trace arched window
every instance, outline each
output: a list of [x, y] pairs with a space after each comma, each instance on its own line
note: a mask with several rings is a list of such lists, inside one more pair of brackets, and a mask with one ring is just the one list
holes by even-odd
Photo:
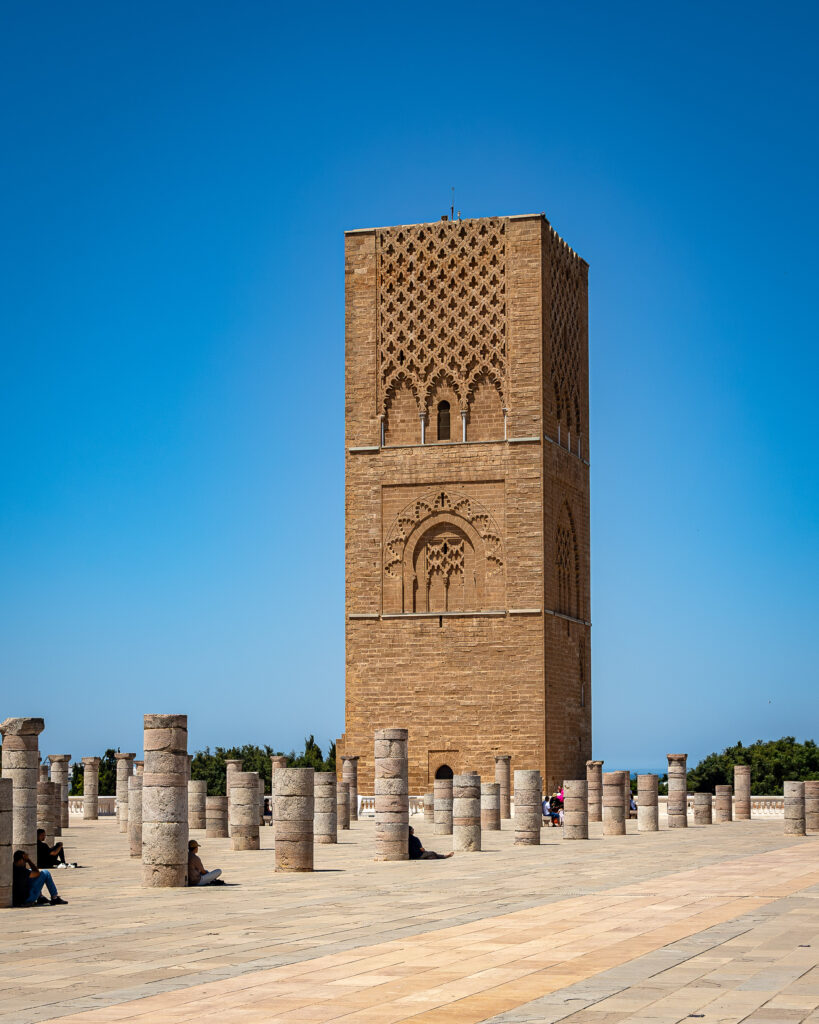
[[439, 403], [437, 407], [437, 440], [450, 440], [450, 403], [445, 400]]
[[444, 763], [435, 771], [435, 779], [452, 779], [454, 774], [452, 768]]

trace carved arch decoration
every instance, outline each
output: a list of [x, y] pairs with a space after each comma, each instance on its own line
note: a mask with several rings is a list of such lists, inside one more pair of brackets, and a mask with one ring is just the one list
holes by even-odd
[[415, 394], [420, 414], [426, 414], [436, 382], [445, 377], [458, 397], [460, 411], [467, 411], [468, 392], [481, 375], [490, 374], [506, 407], [507, 372], [506, 225], [502, 217], [385, 228], [377, 232], [377, 319], [379, 376], [379, 412], [383, 414], [389, 397], [399, 379], [407, 381]]
[[584, 281], [579, 259], [574, 251], [552, 230], [552, 257], [550, 261], [551, 293], [550, 323], [551, 355], [550, 375], [555, 401], [556, 419], [574, 433], [583, 433], [581, 418], [581, 353], [585, 335], [585, 319]]
[[388, 533], [384, 551], [384, 611], [398, 613], [480, 610], [489, 606], [497, 608], [503, 604], [504, 584], [503, 574], [504, 562], [501, 531], [490, 512], [480, 503], [460, 492], [442, 488], [431, 491], [409, 503], [395, 518]]
[[581, 577], [579, 551], [574, 516], [567, 500], [562, 505], [555, 532], [555, 545], [554, 556], [556, 584], [556, 611], [582, 619], [582, 597], [580, 587]]

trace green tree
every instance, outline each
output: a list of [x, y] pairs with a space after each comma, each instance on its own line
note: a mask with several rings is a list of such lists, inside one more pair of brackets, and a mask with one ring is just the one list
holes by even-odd
[[81, 762], [74, 762], [71, 766], [71, 774], [69, 791], [69, 795], [76, 796], [82, 796], [84, 793], [84, 779], [83, 766]]
[[819, 779], [819, 748], [812, 739], [798, 744], [794, 737], [783, 737], [777, 740], [765, 741], [759, 740], [747, 747], [740, 742], [719, 753], [708, 754], [688, 775], [688, 791], [713, 791], [715, 785], [733, 785], [733, 767], [737, 764], [746, 764], [751, 766], [751, 791], [753, 795], [782, 795], [784, 780], [798, 780]]
[[[191, 766], [191, 779], [207, 781], [207, 795], [226, 795], [226, 761], [231, 760], [241, 760], [243, 770], [257, 772], [264, 778], [266, 793], [271, 791], [271, 756], [279, 752], [267, 745], [263, 747], [248, 744], [241, 747], [226, 748], [216, 747], [213, 751], [208, 747], [194, 754]], [[286, 755], [288, 767], [311, 767], [318, 771], [335, 771], [335, 742], [330, 744], [327, 759], [323, 757], [322, 751], [312, 735], [305, 739], [304, 751], [297, 754], [294, 750]]]
[[99, 796], [113, 796], [116, 792], [116, 764], [115, 753], [120, 752], [118, 747], [116, 751], [110, 747], [105, 752], [101, 759], [99, 767]]

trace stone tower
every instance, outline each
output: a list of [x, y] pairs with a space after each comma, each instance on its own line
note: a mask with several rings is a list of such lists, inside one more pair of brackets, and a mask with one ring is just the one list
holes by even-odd
[[565, 779], [583, 779], [591, 747], [587, 265], [555, 232], [542, 214], [427, 223], [347, 232], [345, 239], [346, 325], [346, 720], [337, 755], [359, 755], [359, 792], [373, 793], [373, 735], [376, 728], [408, 728], [410, 792], [431, 791], [434, 778], [473, 770], [492, 780], [495, 754], [511, 754], [513, 769], [540, 769], [548, 788]]

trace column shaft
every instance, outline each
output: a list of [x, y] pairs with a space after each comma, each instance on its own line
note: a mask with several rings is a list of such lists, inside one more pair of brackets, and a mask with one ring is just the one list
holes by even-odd
[[637, 799], [638, 832], [657, 832], [659, 827], [658, 818], [659, 807], [658, 796], [658, 775], [651, 773], [637, 775], [637, 782], [638, 786]]
[[337, 844], [337, 800], [336, 777], [334, 773], [328, 772], [316, 772], [314, 778], [314, 842], [321, 844]]
[[129, 797], [128, 780], [133, 773], [133, 766], [136, 755], [132, 753], [116, 753], [116, 814], [120, 833], [128, 833], [128, 801]]
[[715, 823], [723, 823], [732, 821], [732, 786], [728, 785], [717, 785], [715, 788], [714, 811], [714, 819]]
[[83, 769], [83, 820], [98, 820], [99, 798], [99, 773], [100, 757], [82, 757]]
[[142, 856], [142, 809], [143, 775], [131, 775], [128, 780], [128, 831], [130, 856], [134, 858]]
[[183, 887], [187, 885], [188, 827], [187, 789], [189, 766], [187, 750], [188, 732], [186, 715], [161, 715], [149, 714], [144, 716], [144, 741], [145, 761], [142, 797], [142, 885], [148, 887]]
[[738, 820], [751, 820], [751, 765], [734, 765], [734, 817]]
[[588, 786], [587, 780], [564, 780], [564, 815], [563, 838], [567, 840], [581, 840], [588, 839]]
[[189, 780], [188, 785], [188, 829], [206, 829], [206, 814], [207, 780]]
[[409, 856], [408, 848], [409, 806], [408, 779], [408, 730], [400, 728], [376, 730], [375, 734], [374, 751], [375, 859], [379, 861], [407, 860]]
[[231, 849], [235, 851], [260, 850], [260, 830], [258, 812], [258, 776], [256, 772], [233, 771], [231, 775], [231, 786], [228, 800], [229, 820], [229, 828], [231, 840]]
[[712, 824], [712, 794], [707, 792], [696, 792], [694, 795], [694, 825], [708, 825]]
[[514, 797], [515, 803], [514, 826], [514, 845], [540, 845], [542, 820], [542, 778], [539, 770], [514, 770]]
[[806, 836], [805, 791], [804, 781], [784, 781], [784, 831], [786, 835]]
[[23, 849], [32, 860], [36, 860], [37, 798], [38, 768], [40, 760], [37, 737], [44, 727], [44, 720], [40, 718], [8, 718], [0, 726], [2, 737], [2, 776], [12, 781], [13, 794], [12, 827], [12, 843], [14, 850]]
[[281, 768], [277, 773], [274, 801], [275, 843], [275, 871], [312, 871], [314, 860], [313, 828], [314, 824], [314, 772], [312, 768]]
[[496, 782], [481, 783], [480, 794], [480, 823], [482, 831], [499, 831], [501, 827], [501, 807], [500, 784]]
[[607, 772], [602, 774], [602, 800], [603, 836], [619, 836], [626, 835], [626, 824], [623, 805], [623, 771]]
[[349, 792], [350, 821], [358, 821], [358, 756], [342, 756], [342, 780], [348, 783]]
[[588, 790], [588, 819], [592, 822], [602, 822], [602, 771], [603, 761], [588, 760], [586, 764], [586, 778]]
[[434, 807], [434, 835], [451, 835], [453, 827], [453, 811], [452, 807], [453, 793], [453, 779], [435, 779], [433, 783]]
[[499, 784], [500, 788], [500, 811], [501, 819], [511, 820], [511, 796], [510, 792], [511, 782], [511, 755], [495, 755], [495, 782]]
[[479, 852], [481, 848], [481, 787], [480, 776], [474, 772], [453, 775], [453, 852]]
[[682, 828], [687, 827], [687, 754], [668, 754], [668, 795], [667, 808], [669, 828]]
[[228, 823], [228, 798], [224, 796], [207, 796], [205, 802], [206, 824], [206, 838], [227, 838], [229, 834]]

